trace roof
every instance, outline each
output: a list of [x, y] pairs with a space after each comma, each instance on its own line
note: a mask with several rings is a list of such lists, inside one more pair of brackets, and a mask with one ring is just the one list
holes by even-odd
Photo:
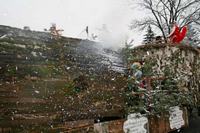
[[196, 48], [191, 46], [187, 44], [182, 44], [184, 43], [177, 45], [176, 45], [169, 43], [165, 44], [167, 43], [153, 43], [151, 44], [141, 45], [134, 48], [133, 47], [134, 52], [136, 50], [144, 50], [155, 49], [164, 48], [168, 46], [169, 47], [177, 47], [183, 50], [190, 50], [196, 52], [198, 54], [200, 54], [200, 48]]

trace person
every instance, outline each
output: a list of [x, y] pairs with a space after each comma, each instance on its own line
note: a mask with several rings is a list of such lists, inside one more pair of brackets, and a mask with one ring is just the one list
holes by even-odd
[[85, 30], [87, 35], [87, 39], [89, 36], [89, 27], [87, 25]]
[[92, 32], [91, 38], [92, 36], [92, 40], [96, 40], [96, 39], [98, 36], [93, 33]]

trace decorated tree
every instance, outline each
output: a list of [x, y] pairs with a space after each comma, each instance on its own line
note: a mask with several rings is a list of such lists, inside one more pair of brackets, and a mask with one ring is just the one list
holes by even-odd
[[127, 88], [125, 92], [126, 105], [127, 109], [127, 113], [137, 113], [135, 112], [145, 113], [151, 115], [160, 115], [166, 112], [169, 112], [170, 108], [176, 106], [182, 107], [186, 107], [191, 106], [195, 104], [194, 101], [193, 97], [194, 95], [192, 91], [188, 92], [189, 91], [180, 90], [180, 77], [176, 77], [174, 70], [167, 65], [165, 65], [162, 75], [156, 72], [154, 67], [157, 63], [155, 59], [150, 59], [150, 60], [146, 58], [146, 59], [141, 61], [140, 59], [132, 59], [128, 79], [128, 83]]

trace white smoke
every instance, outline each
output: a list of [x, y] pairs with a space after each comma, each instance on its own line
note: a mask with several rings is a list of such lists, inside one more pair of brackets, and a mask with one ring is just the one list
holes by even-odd
[[124, 45], [127, 37], [126, 32], [123, 31], [118, 29], [118, 28], [113, 29], [115, 28], [111, 29], [103, 29], [98, 32], [98, 38], [99, 42], [104, 46], [102, 47], [111, 48], [118, 48]]
[[[128, 0], [126, 1], [113, 1], [110, 3], [109, 4], [110, 8], [104, 12], [104, 16], [100, 18], [102, 19], [100, 20], [98, 19], [96, 23], [97, 23], [96, 27], [98, 27], [97, 33], [99, 41], [103, 43], [101, 44], [105, 47], [117, 48], [124, 47], [126, 42], [130, 42], [132, 40], [135, 40], [131, 43], [135, 46], [140, 44], [143, 37], [141, 32], [140, 32], [136, 30], [130, 30], [130, 26], [129, 28], [131, 22], [135, 17], [139, 18], [143, 16], [145, 14], [141, 13], [138, 13], [136, 3], [132, 2], [132, 4], [129, 3]], [[134, 10], [132, 9], [130, 5], [135, 6], [136, 6]], [[101, 22], [101, 26], [100, 24]]]
[[98, 39], [102, 44], [105, 47], [117, 48], [122, 47], [124, 46], [127, 39], [128, 39], [128, 35], [130, 32], [128, 25], [129, 25], [132, 18], [130, 17], [129, 10], [127, 5], [120, 5], [119, 3], [115, 5], [114, 6], [114, 2], [111, 9], [110, 7], [110, 10], [106, 10], [108, 11], [104, 14], [103, 20], [101, 20], [99, 21], [103, 23], [100, 26], [100, 24], [95, 27], [98, 27], [97, 30]]

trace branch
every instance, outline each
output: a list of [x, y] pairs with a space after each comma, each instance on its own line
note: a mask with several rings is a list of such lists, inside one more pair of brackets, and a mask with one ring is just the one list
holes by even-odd
[[178, 14], [178, 10], [181, 4], [181, 0], [179, 0], [176, 8], [175, 9], [174, 18], [176, 22], [177, 20], [179, 15]]
[[166, 42], [167, 42], [167, 39], [164, 31], [162, 27], [161, 22], [160, 22], [158, 17], [152, 7], [153, 5], [152, 0], [150, 0], [150, 5], [149, 6], [151, 7], [151, 11], [153, 14], [158, 24], [158, 26], [161, 31]]
[[[152, 8], [153, 11], [158, 14], [159, 18], [161, 19], [161, 16], [167, 23], [167, 18], [164, 14], [163, 15], [161, 11], [156, 10]], [[159, 20], [161, 21], [163, 20]]]
[[184, 25], [188, 25], [193, 22], [194, 22], [199, 25], [200, 25], [200, 22], [197, 21], [200, 20], [200, 15], [198, 18], [194, 20], [189, 21]]
[[198, 25], [200, 25], [200, 22], [196, 21], [193, 22], [196, 23]]
[[134, 29], [139, 27], [140, 30], [144, 30], [148, 25], [155, 25], [153, 26], [158, 27], [157, 22], [151, 18], [146, 18], [140, 21], [136, 20], [134, 20], [132, 21], [130, 27], [130, 29]]
[[164, 6], [163, 7], [164, 11], [164, 15], [167, 27], [168, 27], [168, 34], [170, 34], [170, 26], [168, 21], [168, 17]]
[[[185, 23], [186, 26], [188, 24], [194, 21], [195, 19], [190, 18], [197, 13], [200, 13], [199, 11], [200, 11], [200, 8], [197, 9], [194, 12], [188, 15], [187, 17], [184, 18], [184, 20], [182, 21], [182, 23], [181, 23], [182, 26]], [[198, 20], [199, 17], [196, 20]], [[200, 15], [199, 16], [200, 16]]]
[[[168, 10], [170, 13], [170, 8], [166, 5], [168, 4], [163, 2], [165, 1], [161, 0], [160, 0], [162, 3]], [[169, 2], [168, 0], [167, 2]]]
[[178, 0], [178, 3], [176, 8], [175, 11], [176, 13], [178, 11], [179, 7], [181, 4], [181, 0]]
[[191, 2], [181, 8], [177, 10], [177, 13], [181, 11], [181, 10], [185, 10], [186, 9], [192, 5], [196, 3], [200, 2], [199, 0], [195, 0]]

